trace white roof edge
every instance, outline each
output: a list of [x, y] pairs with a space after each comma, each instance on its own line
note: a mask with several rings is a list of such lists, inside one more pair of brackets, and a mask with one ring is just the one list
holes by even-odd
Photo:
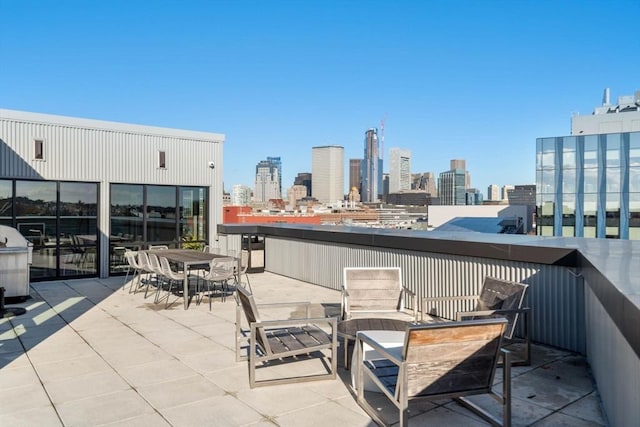
[[205, 140], [213, 142], [224, 142], [225, 138], [224, 134], [161, 127], [126, 123], [73, 117], [4, 109], [0, 109], [0, 119], [7, 119], [57, 125], [118, 131], [165, 136], [169, 136], [183, 138]]

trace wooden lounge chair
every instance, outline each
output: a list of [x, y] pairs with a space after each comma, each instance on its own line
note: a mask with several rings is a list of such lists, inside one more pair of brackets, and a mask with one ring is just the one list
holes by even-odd
[[465, 296], [450, 296], [423, 298], [421, 321], [446, 319], [459, 321], [502, 316], [509, 321], [504, 336], [507, 345], [513, 341], [519, 320], [522, 314], [525, 345], [524, 356], [513, 362], [513, 365], [530, 365], [531, 357], [531, 349], [529, 325], [530, 308], [523, 307], [528, 285], [492, 277], [486, 275], [479, 295]]
[[[336, 379], [337, 363], [337, 318], [310, 318], [309, 313], [309, 307], [307, 303], [307, 316], [300, 319], [262, 321], [258, 313], [258, 308], [252, 294], [242, 286], [237, 286], [236, 291], [239, 304], [236, 313], [236, 361], [248, 360], [250, 387], [315, 380], [330, 379]], [[294, 362], [307, 359], [311, 357], [321, 358], [324, 367], [329, 371], [325, 373], [274, 379], [256, 380], [256, 369], [260, 367], [265, 368], [271, 365]], [[247, 358], [241, 356], [242, 344], [245, 334], [241, 325], [241, 310], [249, 325], [249, 350]], [[280, 307], [289, 306], [293, 304], [276, 304], [262, 305], [259, 307]], [[327, 361], [325, 352], [330, 350], [330, 362]], [[319, 328], [320, 324], [324, 324], [325, 329]], [[293, 303], [298, 308], [301, 303]], [[330, 328], [331, 333], [325, 331]]]
[[[446, 398], [453, 398], [494, 425], [511, 426], [511, 369], [509, 352], [501, 348], [501, 342], [507, 321], [503, 318], [458, 322], [436, 323], [425, 325], [409, 325], [404, 335], [402, 346], [389, 348], [381, 345], [367, 334], [376, 335], [367, 331], [359, 332], [356, 339], [356, 355], [358, 359], [356, 377], [357, 401], [378, 425], [390, 425], [374, 407], [366, 401], [364, 387], [364, 375], [368, 376], [372, 383], [399, 409], [399, 427], [407, 426], [409, 401], [415, 399], [436, 400]], [[478, 394], [490, 394], [502, 405], [502, 421], [463, 397]], [[502, 352], [504, 358], [502, 394], [495, 393], [492, 389], [495, 371]], [[363, 359], [363, 344], [373, 347], [380, 357], [369, 361]]]
[[[409, 321], [417, 321], [417, 301], [414, 293], [402, 285], [402, 275], [400, 267], [346, 267], [343, 272], [342, 319], [347, 320], [355, 317], [392, 318]], [[410, 305], [410, 311], [405, 308]]]

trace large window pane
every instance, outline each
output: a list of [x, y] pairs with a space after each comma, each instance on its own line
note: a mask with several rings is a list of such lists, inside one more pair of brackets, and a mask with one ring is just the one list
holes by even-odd
[[562, 165], [563, 169], [570, 168], [576, 168], [576, 144], [575, 137], [566, 137], [563, 141], [563, 163]]
[[607, 194], [606, 199], [606, 238], [619, 238], [620, 212], [620, 194]]
[[12, 181], [6, 180], [0, 180], [0, 224], [3, 225], [12, 226], [13, 204]]
[[584, 169], [584, 193], [598, 193], [598, 169]]
[[562, 174], [562, 193], [576, 193], [576, 169], [563, 169]]
[[640, 193], [640, 167], [630, 167], [629, 170], [629, 192], [636, 192]]
[[33, 262], [31, 268], [31, 278], [56, 277], [56, 243], [57, 229], [56, 225], [57, 187], [56, 182], [30, 181], [16, 181], [16, 202], [15, 206], [17, 227], [23, 236], [33, 243]]
[[597, 135], [591, 135], [585, 137], [584, 144], [584, 168], [598, 168], [598, 153], [597, 149], [598, 147], [598, 142]]
[[111, 184], [111, 226], [110, 235], [118, 238], [118, 240], [128, 245], [142, 244], [143, 240], [143, 185], [117, 184]]
[[621, 191], [620, 182], [620, 176], [621, 172], [619, 167], [608, 168], [606, 170], [606, 193], [616, 193]]
[[180, 233], [183, 242], [195, 241], [196, 242], [206, 243], [207, 230], [206, 217], [206, 188], [188, 188], [184, 187], [180, 189]]
[[606, 163], [606, 167], [620, 167], [620, 145], [621, 147], [620, 138], [620, 134], [608, 134], [607, 137]]
[[547, 193], [547, 194], [555, 192], [555, 170], [542, 170], [542, 182], [541, 193]]
[[67, 276], [89, 274], [97, 274], [97, 249], [98, 245], [97, 218], [98, 185], [94, 183], [79, 183], [61, 182], [60, 187], [60, 231], [59, 235], [60, 247], [60, 275]]
[[177, 220], [176, 197], [176, 187], [158, 186], [147, 186], [147, 207], [146, 211], [147, 229], [147, 242], [151, 243], [172, 243], [177, 241], [177, 231], [176, 224]]
[[640, 240], [640, 193], [630, 193], [629, 198], [629, 210], [630, 214], [629, 223], [629, 240]]
[[544, 138], [542, 142], [542, 169], [555, 169], [555, 138]]
[[636, 132], [630, 134], [630, 145], [629, 166], [635, 166], [640, 167], [640, 133]]
[[583, 237], [596, 237], [597, 225], [597, 194], [584, 194], [584, 222]]
[[575, 236], [575, 194], [563, 194], [562, 209], [563, 210], [562, 217], [562, 236]]

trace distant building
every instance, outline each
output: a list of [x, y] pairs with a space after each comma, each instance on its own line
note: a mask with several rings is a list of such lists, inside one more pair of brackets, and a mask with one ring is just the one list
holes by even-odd
[[482, 193], [478, 190], [474, 188], [468, 188], [465, 192], [465, 199], [466, 205], [482, 205], [483, 199]]
[[465, 170], [465, 188], [470, 188], [471, 186], [470, 174], [467, 170], [466, 165], [466, 160], [460, 159], [452, 159], [450, 162], [450, 170], [461, 169]]
[[382, 161], [379, 154], [379, 142], [376, 128], [372, 128], [365, 131], [364, 152], [364, 158], [362, 162], [362, 168], [361, 193], [362, 201], [367, 203], [379, 201], [380, 197], [383, 193], [382, 175], [383, 167]]
[[468, 172], [462, 168], [453, 168], [456, 166], [465, 166], [465, 160], [452, 160], [451, 163], [452, 169], [448, 171], [440, 173], [438, 184], [438, 194], [442, 205], [466, 205], [466, 190], [469, 186], [470, 178]]
[[312, 148], [312, 185], [313, 191], [312, 196], [322, 203], [331, 203], [344, 200], [344, 148], [341, 146], [320, 146]]
[[415, 206], [427, 206], [431, 204], [431, 195], [427, 192], [423, 190], [409, 190], [396, 193], [389, 193], [387, 196], [387, 203], [392, 205]]
[[489, 201], [495, 201], [500, 200], [500, 189], [498, 185], [492, 184], [488, 186], [488, 190], [487, 191], [488, 197], [487, 197]]
[[359, 194], [362, 192], [362, 167], [363, 159], [349, 159], [349, 188], [351, 189], [356, 188]]
[[254, 200], [257, 202], [266, 202], [271, 199], [281, 199], [280, 186], [280, 177], [277, 163], [274, 163], [268, 160], [261, 160], [256, 167], [254, 194]]
[[390, 148], [389, 153], [389, 193], [396, 193], [411, 189], [411, 151], [398, 148]]
[[537, 234], [545, 236], [570, 236], [640, 240], [640, 90], [634, 96], [620, 97], [616, 106], [610, 105], [607, 93], [601, 107], [596, 107], [593, 114], [588, 116], [573, 116], [572, 121], [572, 136], [539, 138], [536, 145]]
[[232, 187], [231, 197], [230, 201], [232, 205], [241, 206], [245, 206], [250, 205], [251, 201], [251, 188], [244, 185], [239, 184]]
[[308, 196], [307, 187], [303, 185], [294, 185], [287, 190], [287, 200], [289, 205], [293, 210], [297, 205], [297, 201], [303, 199]]
[[520, 206], [527, 206], [527, 215], [528, 219], [527, 224], [531, 224], [531, 228], [524, 230], [528, 233], [533, 231], [532, 224], [535, 224], [536, 204], [536, 185], [515, 185], [513, 190], [507, 190], [508, 203], [509, 205]]
[[515, 188], [514, 185], [504, 185], [501, 190], [501, 197], [503, 201], [509, 200], [508, 199], [508, 193], [509, 191], [514, 189]]
[[301, 172], [303, 173], [298, 173], [295, 179], [294, 180], [294, 185], [302, 185], [306, 187], [307, 189], [307, 195], [311, 195], [312, 193], [312, 174], [307, 172]]
[[437, 184], [435, 176], [432, 172], [423, 172], [425, 173], [412, 174], [412, 190], [424, 190], [428, 193], [433, 197], [437, 197]]
[[267, 157], [267, 161], [271, 162], [272, 165], [277, 169], [278, 173], [279, 180], [278, 185], [278, 194], [282, 195], [282, 166], [281, 157]]

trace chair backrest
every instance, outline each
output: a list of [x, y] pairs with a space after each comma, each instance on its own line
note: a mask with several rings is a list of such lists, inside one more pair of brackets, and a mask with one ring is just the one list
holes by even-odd
[[[454, 394], [458, 395], [488, 393], [491, 389], [496, 368], [500, 358], [501, 341], [507, 322], [505, 318], [496, 318], [456, 322], [446, 322], [415, 326], [408, 326], [403, 351], [403, 358], [406, 364], [408, 396], [433, 396]], [[397, 398], [401, 390], [397, 386], [395, 393]]]
[[[253, 296], [251, 292], [243, 287], [239, 286], [236, 289], [239, 303], [243, 309], [245, 317], [249, 325], [256, 322], [260, 322], [260, 318], [258, 313], [258, 309]], [[266, 334], [263, 328], [257, 328], [257, 336], [255, 337], [256, 343], [265, 353], [272, 354], [272, 352], [267, 339]]]
[[[489, 310], [512, 310], [522, 308], [528, 285], [516, 282], [500, 279], [494, 277], [486, 276], [484, 280], [482, 289], [475, 309], [476, 311]], [[519, 315], [518, 313], [508, 313], [504, 315], [509, 322], [505, 332], [505, 337], [512, 338], [516, 328]]]
[[125, 251], [124, 254], [126, 260], [128, 264], [128, 265], [137, 270], [141, 268], [137, 260], [138, 254], [137, 252], [131, 251]]
[[204, 277], [207, 279], [221, 280], [233, 278], [235, 272], [234, 268], [237, 266], [237, 262], [235, 258], [231, 257], [219, 257], [211, 260], [209, 266], [209, 273]]
[[147, 271], [147, 272], [151, 272], [153, 270], [151, 270], [149, 258], [147, 253], [143, 251], [139, 251], [141, 252], [138, 252], [138, 264], [141, 269]]
[[166, 245], [151, 245], [150, 247], [149, 245], [149, 250], [168, 250], [168, 246]]
[[402, 308], [400, 299], [403, 287], [401, 269], [398, 267], [383, 267], [379, 268], [375, 267], [371, 268], [367, 267], [346, 267], [343, 272], [343, 285], [344, 289], [348, 294], [348, 301], [349, 311], [396, 311]]
[[149, 265], [150, 269], [155, 273], [158, 274], [163, 275], [163, 272], [161, 268], [159, 260], [157, 255], [152, 253], [148, 253]]
[[245, 274], [247, 270], [248, 266], [249, 259], [249, 255], [248, 251], [242, 250], [240, 254], [240, 274]]
[[169, 262], [167, 258], [165, 257], [159, 257], [160, 266], [164, 276], [171, 278], [173, 280], [182, 280], [183, 276], [178, 273], [172, 270]]
[[204, 245], [202, 249], [202, 252], [207, 253], [209, 253], [209, 249], [210, 249], [209, 245]]

